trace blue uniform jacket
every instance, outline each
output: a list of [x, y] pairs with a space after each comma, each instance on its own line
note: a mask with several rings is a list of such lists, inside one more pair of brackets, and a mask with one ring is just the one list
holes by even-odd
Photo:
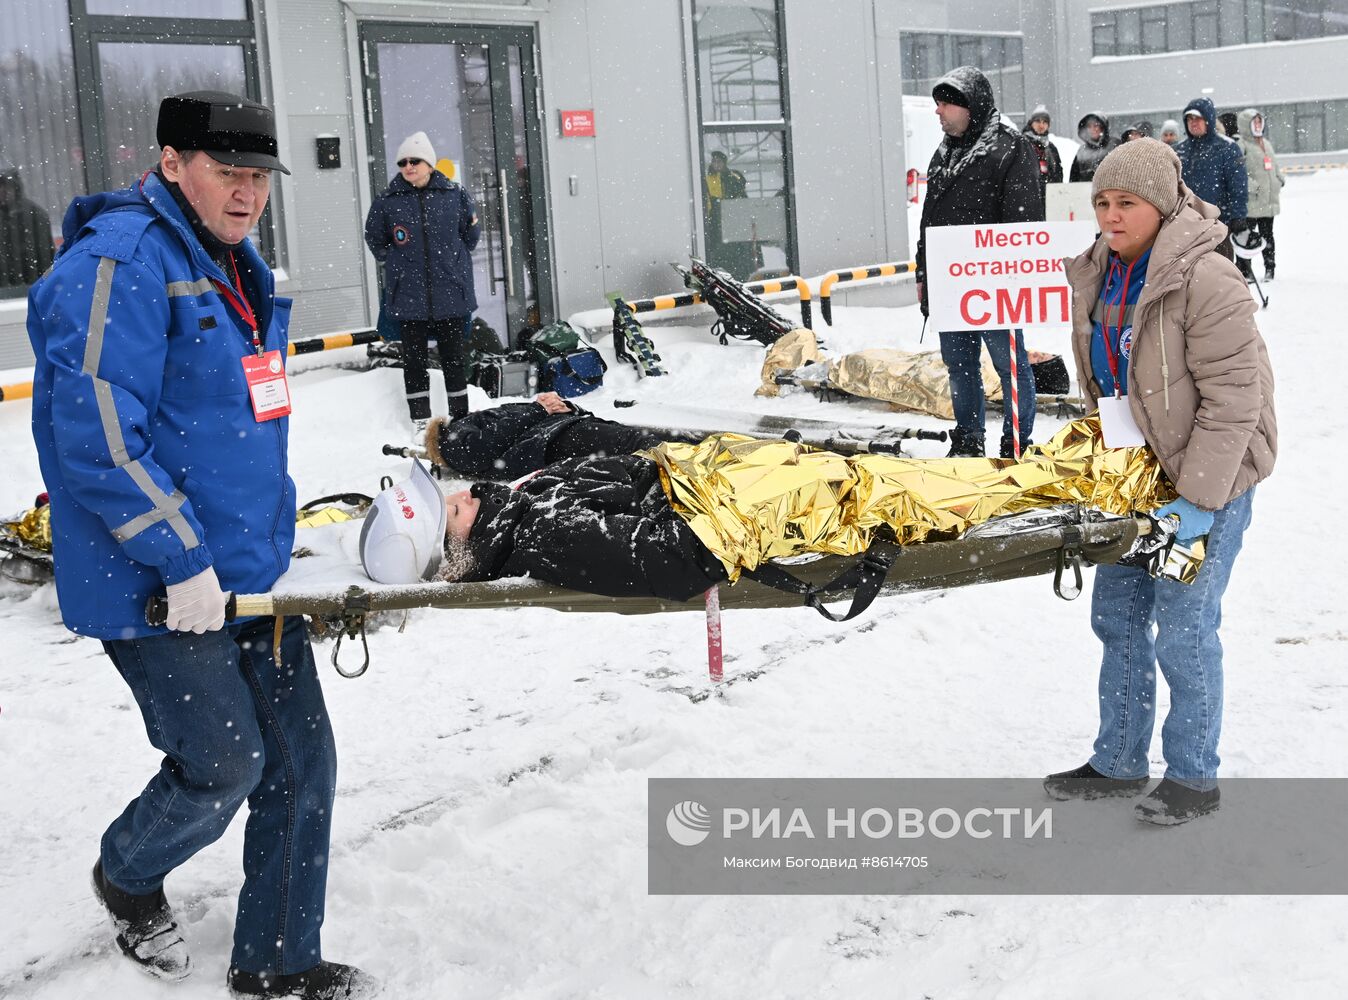
[[480, 227], [471, 197], [465, 189], [434, 170], [426, 186], [418, 190], [400, 175], [394, 177], [385, 193], [374, 201], [366, 221], [365, 239], [374, 257], [385, 265], [384, 303], [396, 320], [440, 320], [468, 316], [477, 309], [471, 255], [480, 238]]
[[1183, 182], [1200, 198], [1219, 209], [1221, 222], [1228, 224], [1237, 219], [1246, 219], [1248, 182], [1243, 154], [1239, 146], [1218, 133], [1214, 103], [1209, 98], [1197, 98], [1189, 103], [1184, 111], [1197, 110], [1207, 122], [1207, 133], [1199, 139], [1187, 135], [1175, 148], [1181, 161]]
[[[57, 593], [64, 622], [72, 631], [108, 640], [163, 633], [145, 623], [146, 598], [213, 565], [223, 590], [245, 593], [265, 593], [288, 566], [295, 529], [295, 488], [287, 473], [287, 417], [257, 422], [243, 375], [242, 358], [253, 351], [251, 330], [213, 285], [227, 276], [204, 251], [167, 188], [151, 173], [130, 189], [74, 199], [64, 219], [64, 245], [51, 270], [29, 290], [28, 331], [36, 357], [32, 426], [43, 477], [49, 493]], [[274, 296], [273, 274], [246, 238], [234, 251], [241, 273], [250, 275], [265, 349], [286, 352], [291, 300]]]

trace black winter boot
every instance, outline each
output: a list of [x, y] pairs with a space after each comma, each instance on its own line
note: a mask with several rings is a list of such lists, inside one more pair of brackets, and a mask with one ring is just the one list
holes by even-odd
[[[1000, 445], [1000, 457], [1004, 459], [1013, 459], [1017, 457], [1015, 453], [1014, 438], [1004, 436], [1001, 440]], [[1028, 440], [1022, 440], [1021, 445], [1021, 456], [1032, 445], [1032, 441]]]
[[301, 1000], [368, 1000], [380, 994], [383, 985], [375, 978], [355, 967], [325, 961], [305, 972], [281, 975], [266, 973], [252, 973], [230, 968], [227, 979], [231, 995], [237, 998], [297, 998]]
[[162, 980], [175, 981], [184, 979], [190, 974], [191, 965], [187, 947], [162, 890], [144, 895], [128, 893], [106, 881], [100, 859], [94, 867], [92, 874], [93, 892], [115, 926], [117, 943], [122, 952], [148, 974]]
[[1043, 780], [1044, 789], [1051, 798], [1061, 801], [1079, 798], [1089, 800], [1113, 797], [1132, 796], [1145, 789], [1150, 779], [1146, 777], [1121, 779], [1106, 776], [1095, 770], [1089, 762], [1073, 770], [1051, 774]]
[[1167, 826], [1179, 825], [1206, 814], [1216, 811], [1220, 803], [1220, 791], [1215, 787], [1206, 791], [1197, 791], [1164, 777], [1161, 782], [1135, 805], [1134, 812], [1138, 820], [1156, 825]]
[[1266, 265], [1264, 272], [1264, 282], [1271, 282], [1274, 280], [1275, 268], [1273, 265]]
[[980, 433], [965, 431], [957, 427], [951, 434], [951, 446], [947, 456], [952, 458], [963, 457], [984, 457], [985, 441], [984, 435]]

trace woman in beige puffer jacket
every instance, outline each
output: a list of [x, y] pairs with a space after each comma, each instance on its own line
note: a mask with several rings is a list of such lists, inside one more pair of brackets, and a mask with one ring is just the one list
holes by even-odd
[[1182, 184], [1180, 162], [1169, 146], [1144, 138], [1111, 151], [1092, 180], [1100, 237], [1089, 251], [1064, 263], [1074, 298], [1073, 345], [1081, 386], [1093, 404], [1108, 393], [1145, 439], [1181, 496], [1157, 514], [1178, 516], [1181, 540], [1206, 536], [1207, 560], [1193, 585], [1152, 578], [1136, 567], [1101, 566], [1096, 569], [1091, 624], [1104, 646], [1099, 686], [1100, 726], [1089, 763], [1048, 777], [1044, 787], [1057, 798], [1136, 794], [1147, 786], [1157, 663], [1170, 689], [1171, 707], [1161, 732], [1166, 769], [1162, 782], [1135, 806], [1140, 820], [1177, 824], [1218, 808], [1217, 773], [1223, 699], [1221, 600], [1250, 519], [1254, 486], [1271, 472], [1277, 450], [1272, 371], [1245, 282], [1230, 260], [1214, 250], [1228, 234], [1215, 207], [1199, 200]]

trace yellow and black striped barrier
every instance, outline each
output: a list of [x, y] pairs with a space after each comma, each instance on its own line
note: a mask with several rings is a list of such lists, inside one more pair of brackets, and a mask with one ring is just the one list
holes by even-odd
[[[806, 280], [795, 275], [745, 284], [746, 289], [757, 295], [776, 294], [795, 290], [798, 294], [804, 326], [810, 329], [812, 325], [811, 305], [812, 293]], [[703, 303], [704, 299], [699, 292], [688, 292], [627, 301], [628, 308], [635, 314], [673, 309]]]
[[916, 268], [914, 260], [905, 262], [894, 262], [833, 271], [824, 277], [820, 285], [820, 302], [821, 314], [826, 324], [832, 325], [831, 304], [831, 297], [834, 284], [859, 281], [871, 278], [883, 277], [914, 272]]
[[290, 343], [287, 352], [288, 356], [300, 355], [372, 343], [380, 339], [378, 332], [372, 329], [352, 332], [330, 334], [322, 337]]
[[[302, 355], [372, 343], [380, 339], [378, 332], [372, 329], [351, 332], [330, 334], [321, 337], [289, 343], [287, 351], [288, 356]], [[33, 391], [32, 382], [0, 385], [0, 402], [31, 398]]]
[[18, 399], [31, 398], [33, 388], [30, 382], [5, 385], [0, 385], [0, 402]]
[[1334, 162], [1332, 163], [1300, 164], [1293, 164], [1286, 166], [1280, 167], [1281, 171], [1285, 173], [1312, 173], [1320, 170], [1333, 169], [1341, 169], [1348, 168], [1348, 162]]

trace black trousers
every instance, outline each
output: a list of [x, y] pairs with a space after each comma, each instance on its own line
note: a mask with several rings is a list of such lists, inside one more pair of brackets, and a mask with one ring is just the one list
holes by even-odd
[[471, 317], [463, 316], [445, 320], [427, 321], [401, 320], [402, 354], [405, 390], [411, 420], [425, 420], [431, 417], [429, 394], [429, 340], [436, 340], [447, 393], [449, 414], [452, 418], [467, 414], [468, 406], [464, 366], [468, 340], [467, 333]]
[[1266, 274], [1273, 271], [1275, 266], [1274, 216], [1256, 217], [1251, 220], [1256, 224], [1258, 231], [1264, 242], [1264, 247], [1262, 253], [1263, 261]]

